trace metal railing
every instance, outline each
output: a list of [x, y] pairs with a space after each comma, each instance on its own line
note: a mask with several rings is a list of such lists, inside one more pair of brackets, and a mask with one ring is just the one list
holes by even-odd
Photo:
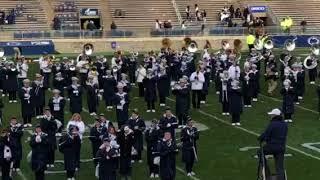
[[[150, 29], [132, 29], [124, 30], [126, 29], [108, 31], [98, 30], [93, 31], [83, 30], [61, 30], [53, 31], [55, 30], [41, 31], [6, 31], [0, 32], [0, 39], [10, 40], [37, 39], [77, 39], [100, 38], [131, 38], [139, 37], [143, 38], [148, 37], [174, 37], [197, 36], [240, 36], [245, 35], [249, 32], [247, 27], [232, 27], [206, 26], [205, 30], [198, 26], [193, 26], [183, 29], [180, 27], [175, 27], [171, 29], [162, 29], [158, 30]], [[284, 32], [280, 26], [267, 26], [263, 28], [265, 32], [271, 35], [313, 35], [320, 34], [320, 26], [307, 26], [304, 32], [301, 26], [294, 26], [290, 29], [290, 33]]]

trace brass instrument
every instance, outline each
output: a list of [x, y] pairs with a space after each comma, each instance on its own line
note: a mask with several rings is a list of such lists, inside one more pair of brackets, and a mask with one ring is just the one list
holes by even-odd
[[317, 37], [313, 36], [308, 39], [308, 42], [311, 47], [311, 50], [310, 55], [306, 57], [303, 63], [304, 67], [307, 69], [313, 69], [317, 67], [317, 63], [318, 59], [317, 56], [319, 56], [320, 52], [320, 50], [319, 45], [320, 41]]
[[83, 46], [84, 54], [88, 56], [92, 55], [94, 48], [93, 44], [89, 43], [87, 43]]
[[2, 48], [0, 48], [0, 58], [3, 58], [5, 54], [5, 50]]
[[196, 53], [194, 52], [198, 51], [198, 46], [196, 42], [197, 41], [192, 40], [191, 38], [187, 37], [188, 38], [184, 38], [184, 44], [185, 42], [184, 47], [191, 53]]

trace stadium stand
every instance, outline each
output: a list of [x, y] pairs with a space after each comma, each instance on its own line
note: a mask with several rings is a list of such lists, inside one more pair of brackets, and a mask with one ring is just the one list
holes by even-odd
[[155, 28], [155, 19], [159, 19], [160, 21], [171, 20], [172, 26], [179, 26], [178, 19], [176, 15], [175, 11], [170, 0], [147, 0], [149, 1], [141, 0], [134, 0], [136, 1], [128, 0], [109, 0], [109, 7], [112, 19], [116, 24], [118, 28], [124, 29], [141, 28]]
[[40, 0], [1, 0], [0, 3], [0, 8], [8, 12], [10, 10], [14, 8], [20, 8], [21, 14], [21, 15], [16, 16], [15, 23], [15, 24], [6, 25], [2, 25], [1, 28], [3, 30], [15, 30], [13, 31], [22, 30], [45, 30], [49, 29], [49, 26], [46, 14], [40, 4]]
[[274, 0], [270, 1], [252, 0], [247, 0], [242, 2], [244, 6], [245, 5], [264, 5], [264, 4], [270, 7], [275, 16], [277, 16], [278, 20], [282, 20], [280, 19], [287, 17], [285, 16], [290, 16], [293, 20], [294, 21], [294, 25], [300, 25], [300, 23], [304, 18], [308, 23], [308, 25], [319, 25], [320, 23], [320, 19], [319, 17], [320, 13], [319, 9], [320, 5], [320, 1], [310, 0], [295, 0], [288, 2], [289, 1]]

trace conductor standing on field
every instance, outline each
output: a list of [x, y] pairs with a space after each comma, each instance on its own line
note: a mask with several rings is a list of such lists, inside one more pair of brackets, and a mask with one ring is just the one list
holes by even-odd
[[[278, 109], [273, 109], [272, 111], [267, 113], [272, 117], [270, 118], [272, 118], [270, 123], [262, 135], [258, 138], [261, 143], [266, 141], [266, 143], [263, 147], [264, 156], [265, 155], [273, 155], [275, 160], [275, 164], [277, 176], [277, 180], [285, 180], [284, 161], [284, 156], [286, 147], [286, 143], [288, 128], [287, 124], [283, 119], [281, 115], [281, 111]], [[270, 176], [270, 171], [267, 164], [266, 159], [265, 160], [266, 177]], [[259, 151], [258, 154], [261, 155], [261, 151]], [[261, 160], [263, 158], [260, 158], [260, 162]]]

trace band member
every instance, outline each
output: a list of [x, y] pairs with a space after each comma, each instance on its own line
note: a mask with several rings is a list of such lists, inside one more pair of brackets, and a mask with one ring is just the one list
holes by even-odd
[[[309, 69], [308, 70], [309, 80], [310, 84], [315, 84], [315, 83], [317, 76], [317, 72], [318, 74], [317, 70], [317, 66], [313, 67], [315, 68]], [[317, 57], [313, 54], [311, 52], [311, 56], [310, 54], [312, 61], [317, 61]]]
[[80, 84], [83, 86], [85, 86], [86, 81], [90, 66], [88, 65], [90, 64], [89, 61], [88, 56], [84, 55], [83, 58], [80, 58], [76, 65], [77, 69], [78, 67], [80, 78]]
[[127, 75], [123, 73], [121, 73], [121, 80], [117, 82], [119, 82], [122, 83], [123, 87], [123, 91], [127, 93], [129, 93], [131, 89], [131, 85], [129, 81], [127, 79]]
[[32, 127], [31, 121], [34, 114], [34, 110], [32, 102], [32, 99], [34, 95], [34, 90], [31, 86], [30, 88], [30, 81], [29, 79], [25, 79], [23, 82], [24, 85], [23, 86], [19, 93], [19, 97], [21, 101], [21, 110], [24, 126], [25, 127]]
[[[272, 111], [267, 113], [272, 117], [270, 118], [272, 118], [270, 123], [264, 132], [259, 138], [260, 143], [265, 142], [267, 143], [263, 146], [263, 150], [264, 156], [269, 155], [273, 155], [275, 160], [275, 165], [277, 173], [277, 179], [280, 180], [285, 180], [284, 161], [284, 155], [286, 147], [286, 142], [288, 130], [287, 124], [284, 122], [279, 109], [273, 109]], [[267, 177], [267, 178], [271, 175], [270, 170], [265, 157], [263, 157], [261, 157], [261, 150], [260, 152], [259, 150], [258, 155], [260, 158], [260, 162], [264, 158], [265, 166], [265, 173]]]
[[98, 98], [99, 92], [98, 81], [95, 82], [93, 76], [88, 76], [87, 83], [86, 81], [87, 89], [87, 99], [88, 109], [91, 116], [95, 116], [97, 111], [97, 107], [99, 102], [99, 96]]
[[196, 127], [194, 127], [192, 119], [191, 118], [189, 119], [186, 127], [182, 129], [181, 133], [182, 151], [182, 159], [185, 164], [186, 172], [187, 172], [187, 176], [193, 176], [196, 174], [192, 171], [195, 160], [196, 162], [197, 160], [197, 147], [196, 142], [199, 138], [199, 133]]
[[128, 120], [128, 115], [129, 101], [129, 97], [127, 93], [125, 91], [124, 93], [123, 87], [124, 87], [122, 83], [118, 83], [117, 88], [118, 88], [118, 92], [115, 95], [114, 104], [115, 102], [116, 108], [116, 112], [118, 127], [121, 128]]
[[302, 100], [303, 98], [304, 93], [305, 89], [305, 74], [303, 68], [302, 70], [303, 65], [299, 63], [294, 63], [293, 66], [293, 87], [295, 91], [295, 96], [296, 94], [295, 100], [296, 104], [299, 104], [299, 100]]
[[7, 129], [3, 129], [1, 133], [0, 142], [0, 161], [2, 176], [2, 180], [12, 180], [12, 170], [13, 162], [15, 158], [14, 155], [15, 155], [13, 151], [14, 151], [14, 146], [12, 138], [10, 138], [10, 133]]
[[[78, 135], [82, 141], [82, 138], [85, 131], [85, 126], [84, 122], [83, 122], [80, 114], [76, 113], [74, 113], [70, 121], [68, 123], [66, 128], [67, 128], [68, 131], [71, 127], [71, 126], [75, 126], [77, 127], [77, 131]], [[76, 156], [75, 166], [77, 171], [80, 167], [80, 155], [81, 145], [80, 143], [80, 147], [76, 149], [77, 150], [73, 152]]]
[[240, 126], [240, 115], [242, 112], [242, 96], [241, 89], [239, 85], [239, 81], [237, 80], [233, 80], [231, 83], [231, 88], [229, 94], [229, 101], [230, 113], [232, 116], [232, 125], [235, 126]]
[[56, 73], [56, 74], [53, 80], [53, 88], [59, 90], [60, 92], [60, 94], [63, 98], [64, 96], [64, 88], [66, 85], [66, 81], [61, 72], [60, 72]]
[[231, 83], [230, 85], [231, 80], [229, 79], [229, 75], [227, 70], [223, 71], [224, 72], [220, 74], [220, 79], [221, 89], [219, 91], [219, 100], [222, 105], [222, 115], [229, 115], [229, 94]]
[[21, 139], [23, 135], [23, 126], [19, 123], [18, 123], [16, 118], [14, 117], [12, 117], [10, 121], [10, 129], [9, 134], [10, 132], [10, 137], [12, 140], [14, 147], [12, 150], [14, 155], [13, 166], [13, 171], [20, 171], [20, 163], [22, 159], [22, 148]]
[[40, 120], [40, 126], [43, 132], [47, 134], [47, 139], [48, 143], [47, 145], [48, 155], [47, 159], [48, 157], [47, 167], [51, 167], [52, 168], [54, 167], [55, 155], [55, 151], [57, 147], [56, 140], [56, 133], [58, 129], [58, 125], [51, 113], [49, 108], [46, 108], [44, 113], [41, 119]]
[[51, 92], [53, 93], [53, 97], [50, 98], [48, 104], [49, 107], [51, 112], [55, 119], [59, 120], [61, 123], [62, 124], [58, 131], [59, 132], [61, 133], [62, 129], [64, 126], [64, 111], [65, 103], [66, 103], [64, 98], [60, 96], [60, 91], [56, 89], [55, 89]]
[[[232, 63], [233, 64], [229, 67], [228, 72], [231, 79], [239, 79], [240, 77], [240, 73], [241, 73], [239, 65], [238, 65], [236, 60], [234, 58], [233, 60], [231, 59], [230, 60]], [[231, 58], [231, 57], [235, 58], [232, 56], [229, 57]]]
[[72, 114], [77, 113], [81, 113], [82, 111], [82, 95], [83, 91], [81, 85], [78, 84], [78, 78], [74, 77], [72, 77], [72, 85], [71, 85], [67, 88], [68, 92], [68, 94], [70, 101], [70, 111]]
[[284, 121], [289, 123], [293, 122], [292, 119], [292, 115], [294, 112], [294, 103], [295, 93], [293, 87], [291, 87], [291, 81], [289, 80], [285, 80], [283, 83], [283, 87], [280, 92], [281, 95], [283, 96], [282, 111], [284, 115]]
[[47, 134], [43, 133], [41, 129], [40, 125], [37, 125], [35, 129], [35, 134], [31, 136], [30, 145], [32, 150], [30, 151], [32, 152], [31, 157], [31, 167], [35, 174], [35, 180], [43, 180], [45, 179], [45, 175], [46, 165], [48, 161], [47, 156], [48, 149], [47, 151], [48, 141]]
[[[102, 144], [103, 137], [107, 134], [107, 129], [101, 124], [100, 119], [96, 119], [94, 126], [91, 128], [90, 132], [90, 136], [89, 138], [91, 142], [92, 148], [92, 157], [95, 158], [99, 149], [99, 148]], [[99, 164], [98, 163], [98, 161], [96, 158], [94, 161], [95, 165]]]
[[103, 76], [107, 75], [106, 74], [106, 70], [109, 69], [109, 64], [108, 66], [107, 59], [105, 57], [101, 56], [100, 55], [97, 59], [97, 60], [94, 64], [94, 65], [97, 69], [98, 75], [98, 80], [100, 89], [102, 89], [104, 87], [104, 83]]
[[15, 103], [17, 102], [17, 98], [16, 96], [18, 89], [18, 83], [17, 76], [19, 73], [16, 68], [16, 67], [12, 62], [12, 65], [11, 63], [6, 71], [6, 78], [4, 82], [5, 88], [5, 89], [9, 94], [9, 103]]
[[253, 93], [252, 100], [253, 102], [257, 102], [258, 100], [258, 95], [260, 92], [260, 73], [257, 69], [257, 65], [253, 64], [251, 66], [252, 69], [251, 69], [253, 76], [252, 74], [253, 81], [252, 79], [253, 87]]
[[147, 161], [149, 169], [150, 178], [158, 178], [159, 176], [159, 165], [155, 164], [154, 162], [154, 158], [160, 154], [157, 151], [157, 147], [158, 141], [159, 141], [162, 134], [160, 128], [157, 123], [158, 123], [156, 119], [154, 119], [153, 121], [152, 119], [151, 126], [146, 130], [145, 134], [145, 138], [147, 145]]
[[138, 83], [139, 93], [139, 97], [144, 97], [144, 90], [143, 81], [146, 76], [146, 70], [145, 68], [141, 63], [136, 71], [136, 78], [137, 76], [136, 82]]
[[172, 92], [176, 97], [176, 113], [178, 117], [179, 123], [179, 125], [181, 125], [185, 124], [187, 119], [186, 119], [189, 113], [190, 105], [190, 90], [185, 79], [181, 78], [179, 81], [179, 83], [173, 86]]
[[37, 119], [39, 119], [42, 114], [43, 116], [43, 109], [45, 105], [45, 90], [43, 86], [43, 78], [40, 74], [36, 74], [36, 79], [32, 84], [32, 88], [34, 91], [34, 95], [32, 101], [33, 105], [35, 109], [35, 114]]
[[157, 98], [156, 88], [157, 76], [156, 78], [153, 74], [153, 70], [152, 69], [148, 69], [146, 78], [144, 78], [143, 83], [145, 90], [144, 94], [145, 96], [145, 100], [147, 103], [147, 112], [155, 112], [155, 102]]
[[98, 118], [99, 118], [100, 121], [102, 126], [108, 130], [110, 127], [114, 127], [112, 122], [105, 117], [103, 113], [100, 113]]
[[47, 57], [49, 56], [45, 57], [42, 61], [39, 61], [40, 67], [40, 73], [43, 77], [43, 85], [44, 89], [48, 89], [49, 88], [50, 90], [50, 77], [52, 70], [52, 64], [53, 66], [52, 62], [51, 57]]
[[76, 166], [78, 165], [78, 158], [76, 152], [80, 151], [81, 144], [81, 140], [79, 134], [79, 130], [77, 126], [73, 126], [71, 125], [68, 129], [66, 134], [59, 140], [59, 150], [64, 156], [64, 169], [66, 170], [67, 180], [74, 180], [75, 175], [75, 171], [80, 167]]
[[117, 137], [118, 144], [120, 145], [120, 171], [119, 169], [120, 176], [125, 179], [130, 179], [131, 173], [131, 167], [132, 151], [134, 139], [133, 131], [128, 127], [130, 126], [124, 126], [119, 133]]
[[164, 135], [163, 139], [159, 141], [157, 148], [158, 151], [160, 155], [160, 176], [161, 180], [174, 180], [176, 175], [176, 158], [177, 148], [175, 142], [172, 137], [170, 132], [165, 132]]
[[116, 175], [118, 154], [118, 150], [111, 145], [111, 142], [109, 138], [107, 137], [103, 139], [103, 144], [100, 146], [96, 156], [97, 160], [98, 158], [99, 166], [99, 180], [116, 180]]
[[19, 72], [18, 77], [18, 81], [19, 87], [22, 87], [23, 85], [23, 80], [27, 78], [27, 75], [29, 68], [27, 61], [24, 57], [25, 56], [21, 56], [21, 58], [17, 63], [17, 71]]
[[160, 118], [159, 125], [160, 128], [162, 132], [170, 132], [172, 135], [174, 139], [175, 136], [175, 130], [178, 126], [177, 120], [175, 116], [172, 113], [170, 108], [168, 108], [170, 107], [166, 108], [164, 115]]
[[251, 102], [253, 94], [254, 87], [253, 86], [253, 74], [251, 70], [250, 69], [250, 65], [245, 65], [244, 70], [245, 71], [241, 72], [240, 79], [242, 82], [242, 93], [243, 97], [244, 107], [252, 107]]
[[134, 109], [131, 116], [126, 124], [130, 127], [129, 128], [133, 130], [134, 134], [134, 141], [133, 148], [135, 149], [136, 153], [136, 155], [133, 155], [132, 159], [134, 160], [132, 161], [139, 161], [139, 163], [142, 163], [142, 156], [141, 158], [143, 147], [143, 133], [145, 130], [146, 126], [144, 121], [139, 115], [139, 113], [137, 109]]
[[130, 59], [128, 62], [129, 78], [131, 85], [135, 85], [136, 80], [136, 76], [134, 75], [136, 75], [137, 65], [137, 58], [139, 58], [135, 55], [138, 55], [134, 52], [133, 51], [132, 57], [128, 58]]
[[159, 98], [160, 103], [160, 107], [162, 107], [166, 106], [166, 97], [170, 96], [169, 95], [170, 85], [170, 81], [169, 77], [166, 72], [166, 68], [164, 67], [160, 67], [160, 72], [158, 73], [157, 82], [157, 87]]
[[192, 73], [190, 77], [191, 86], [192, 92], [192, 102], [193, 108], [198, 109], [200, 108], [200, 103], [202, 95], [201, 95], [203, 87], [203, 85], [205, 81], [204, 75], [201, 71], [200, 73], [200, 69], [196, 70], [198, 71]]
[[266, 70], [265, 77], [266, 75], [266, 80], [268, 83], [268, 93], [269, 95], [273, 95], [274, 91], [277, 87], [277, 79], [278, 73], [277, 66], [274, 55], [271, 55], [268, 60], [266, 64]]
[[105, 103], [107, 110], [111, 110], [113, 107], [113, 102], [115, 95], [115, 91], [117, 84], [115, 77], [112, 74], [111, 70], [107, 70], [105, 76], [103, 76], [103, 94], [105, 102]]

